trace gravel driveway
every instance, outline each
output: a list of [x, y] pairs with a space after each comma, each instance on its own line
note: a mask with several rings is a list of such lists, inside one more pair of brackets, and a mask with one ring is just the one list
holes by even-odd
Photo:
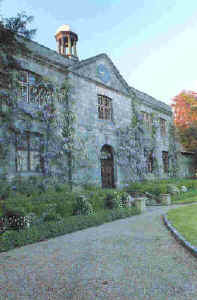
[[175, 241], [171, 234], [165, 227], [161, 218], [161, 214], [178, 205], [169, 207], [161, 207], [147, 208], [146, 212], [141, 215], [131, 217], [73, 233], [42, 242], [9, 251], [5, 253], [0, 253], [0, 299], [26, 300], [65, 299], [82, 300], [109, 299], [156, 300], [185, 299], [197, 300], [197, 259]]

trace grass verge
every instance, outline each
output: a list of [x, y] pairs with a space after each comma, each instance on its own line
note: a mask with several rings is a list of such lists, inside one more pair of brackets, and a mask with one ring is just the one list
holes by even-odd
[[181, 207], [168, 211], [167, 216], [167, 217], [170, 222], [178, 231], [184, 238], [194, 246], [197, 247], [197, 204], [195, 204], [185, 207]]

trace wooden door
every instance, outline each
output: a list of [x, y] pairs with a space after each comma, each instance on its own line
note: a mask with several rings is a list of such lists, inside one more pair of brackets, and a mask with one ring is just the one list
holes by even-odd
[[113, 160], [102, 159], [101, 162], [101, 169], [102, 183], [102, 187], [105, 188], [114, 188], [114, 173]]

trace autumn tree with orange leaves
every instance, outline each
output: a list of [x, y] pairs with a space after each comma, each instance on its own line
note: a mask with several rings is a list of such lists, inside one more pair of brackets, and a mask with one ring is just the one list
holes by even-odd
[[182, 91], [181, 93], [174, 97], [172, 106], [174, 113], [174, 123], [177, 130], [178, 136], [179, 134], [180, 141], [186, 150], [196, 152], [197, 150], [197, 93], [196, 93], [192, 91]]

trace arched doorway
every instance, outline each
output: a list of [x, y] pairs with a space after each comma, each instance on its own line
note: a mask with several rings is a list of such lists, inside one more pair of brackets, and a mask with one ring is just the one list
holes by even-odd
[[115, 188], [114, 179], [114, 160], [112, 147], [108, 145], [104, 145], [101, 150], [101, 174], [102, 184], [102, 188]]

